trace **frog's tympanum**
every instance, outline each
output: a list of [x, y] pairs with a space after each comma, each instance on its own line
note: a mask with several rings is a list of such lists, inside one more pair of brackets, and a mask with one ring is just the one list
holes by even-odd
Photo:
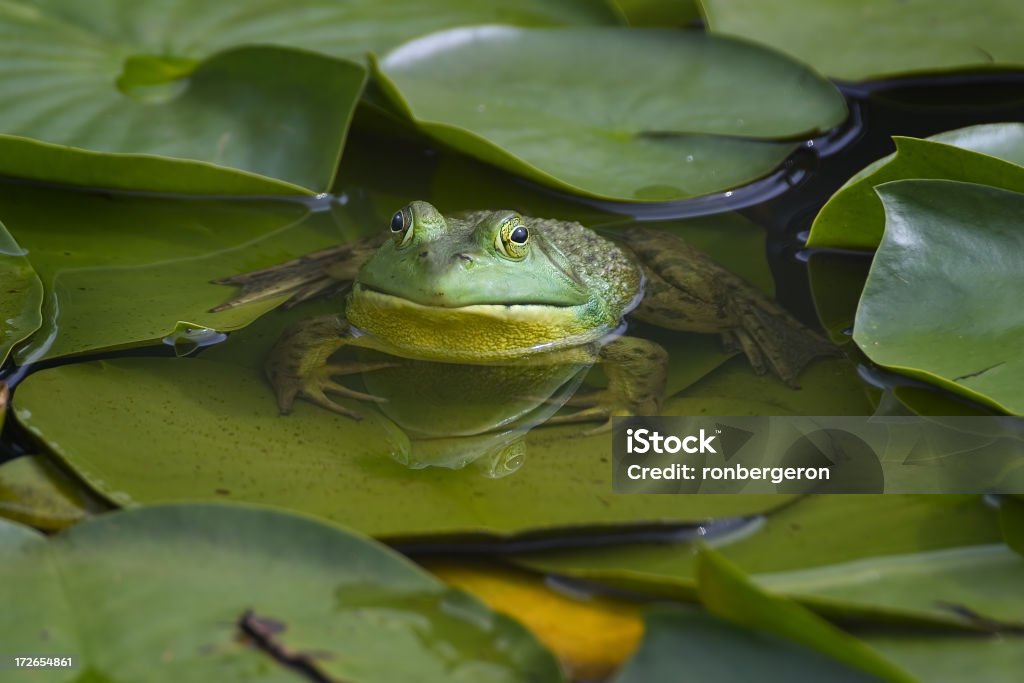
[[615, 415], [658, 414], [663, 395], [668, 355], [657, 343], [619, 334], [625, 316], [673, 330], [721, 334], [726, 345], [743, 351], [756, 372], [770, 371], [794, 388], [800, 370], [814, 357], [834, 354], [834, 347], [804, 326], [753, 286], [716, 264], [706, 255], [672, 235], [639, 227], [622, 231], [610, 240], [577, 223], [525, 217], [512, 211], [477, 211], [447, 218], [427, 202], [415, 201], [392, 216], [386, 236], [366, 239], [312, 254], [285, 264], [217, 281], [242, 286], [241, 294], [215, 311], [264, 298], [289, 294], [293, 303], [352, 283], [341, 313], [306, 320], [283, 333], [266, 365], [282, 412], [288, 412], [297, 396], [357, 419], [360, 414], [332, 400], [328, 394], [369, 401], [378, 399], [337, 382], [340, 376], [374, 369], [366, 362], [330, 359], [343, 346], [365, 347], [402, 358], [470, 364], [517, 363], [603, 364], [609, 386], [576, 402], [585, 407], [560, 421], [603, 420]]

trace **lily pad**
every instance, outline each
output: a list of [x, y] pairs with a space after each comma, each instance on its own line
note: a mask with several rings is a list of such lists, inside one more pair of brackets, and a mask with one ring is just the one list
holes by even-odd
[[745, 683], [754, 680], [764, 683], [815, 683], [822, 681], [841, 683], [864, 683], [877, 682], [878, 678], [839, 663], [812, 650], [771, 635], [743, 628], [698, 612], [663, 606], [650, 609], [645, 618], [644, 639], [639, 650], [613, 679], [611, 683], [677, 683], [683, 670], [691, 680], [721, 683]]
[[665, 406], [663, 413], [675, 415], [859, 415], [871, 413], [870, 405], [862, 382], [858, 379], [855, 367], [846, 359], [821, 359], [808, 366], [800, 376], [801, 390], [793, 390], [771, 375], [756, 375], [745, 358], [735, 358], [679, 394]]
[[0, 465], [0, 516], [45, 530], [60, 530], [81, 521], [90, 515], [106, 508], [67, 475], [42, 456], [21, 456]]
[[330, 187], [350, 119], [367, 75], [359, 64], [280, 47], [242, 48], [181, 62], [150, 55], [126, 35], [116, 42], [42, 13], [13, 12], [9, 3], [0, 8], [0, 144], [0, 174], [88, 186], [199, 194], [310, 194]]
[[46, 287], [42, 329], [15, 353], [19, 362], [150, 343], [180, 333], [189, 339], [205, 328], [227, 331], [243, 327], [281, 301], [276, 299], [214, 315], [209, 309], [224, 301], [231, 289], [209, 283], [211, 279], [280, 262], [341, 241], [341, 232], [332, 213], [312, 213], [304, 203], [266, 200], [235, 201], [92, 194], [71, 190], [0, 183], [0, 213]]
[[0, 365], [6, 360], [12, 348], [35, 332], [42, 324], [41, 308], [43, 297], [43, 289], [42, 284], [25, 255], [25, 251], [15, 241], [0, 222], [0, 310], [0, 318], [3, 322], [3, 327], [0, 331]]
[[1024, 597], [1018, 589], [1024, 582], [1024, 560], [1001, 543], [866, 559], [811, 569], [752, 576], [758, 585], [775, 592], [782, 592], [802, 602], [823, 606], [834, 605], [870, 607], [880, 605], [895, 611], [955, 617], [968, 624], [972, 623], [987, 630], [1004, 623], [1008, 629], [1024, 629]]
[[1001, 502], [1000, 510], [1001, 522], [1006, 542], [1009, 546], [1024, 557], [1024, 498], [1018, 496], [1014, 498], [1009, 498]]
[[797, 146], [796, 138], [812, 136], [838, 125], [847, 115], [844, 101], [833, 85], [796, 63], [748, 43], [691, 32], [650, 29], [583, 28], [534, 30], [487, 26], [439, 32], [410, 42], [389, 53], [375, 67], [378, 79], [393, 102], [426, 133], [446, 145], [540, 183], [586, 196], [628, 201], [659, 201], [681, 199], [727, 190], [771, 173]]
[[703, 0], [702, 7], [710, 31], [742, 37], [774, 48], [799, 59], [832, 78], [850, 81], [860, 81], [903, 75], [1015, 68], [1024, 65], [1024, 46], [1019, 38], [1021, 12], [1018, 0], [981, 0], [967, 4], [956, 0], [865, 0], [854, 3], [841, 0]]
[[[75, 658], [74, 677], [97, 680], [168, 681], [310, 681], [297, 661], [324, 680], [356, 680], [369, 682], [432, 681], [562, 681], [556, 661], [525, 629], [459, 591], [452, 590], [396, 554], [368, 540], [322, 522], [267, 509], [220, 505], [154, 507], [107, 515], [77, 525], [51, 540], [25, 527], [0, 521], [0, 591], [5, 608], [0, 617], [0, 632], [6, 647], [17, 653], [58, 653]], [[66, 671], [48, 680], [68, 680]]]
[[873, 263], [856, 316], [854, 339], [867, 356], [877, 363], [1012, 414], [1024, 414], [1024, 316], [1017, 285], [1024, 282], [1024, 223], [1024, 194], [981, 185], [943, 180], [906, 180], [882, 185], [878, 190], [886, 211], [886, 231]]
[[[888, 589], [887, 571], [891, 570], [896, 583], [904, 566], [923, 565], [930, 557], [999, 543], [1002, 539], [995, 513], [974, 496], [845, 495], [808, 497], [719, 537], [711, 526], [709, 539], [718, 551], [749, 574], [762, 575], [821, 571], [824, 577], [835, 568], [834, 580], [839, 583], [866, 576], [859, 566], [870, 566], [877, 584], [861, 586], [855, 600], [842, 601], [806, 600], [805, 604], [827, 615], [883, 621], [922, 622], [971, 628], [971, 623], [953, 610], [934, 604], [942, 599], [982, 610], [983, 604], [973, 603], [970, 585], [950, 593], [948, 581], [939, 576], [921, 577], [912, 597], [905, 601]], [[517, 555], [516, 562], [534, 570], [600, 582], [633, 591], [672, 598], [693, 599], [696, 585], [695, 548], [689, 543], [674, 544], [634, 544], [612, 548], [559, 550]], [[800, 599], [800, 586], [796, 583], [779, 591]], [[890, 564], [888, 558], [904, 558]]]
[[810, 290], [818, 318], [833, 342], [837, 344], [850, 344], [856, 310], [870, 266], [869, 254], [842, 253], [827, 251], [813, 251], [809, 254], [807, 271]]
[[1024, 639], [1019, 635], [993, 636], [987, 637], [885, 632], [876, 634], [866, 634], [863, 639], [875, 650], [928, 683], [960, 683], [968, 679], [973, 683], [1003, 683], [1014, 680], [1024, 668]]
[[338, 303], [331, 300], [271, 313], [198, 358], [129, 358], [65, 365], [31, 374], [18, 388], [14, 399], [15, 416], [100, 495], [120, 505], [188, 500], [236, 500], [266, 503], [313, 513], [379, 537], [405, 538], [455, 534], [507, 535], [533, 530], [620, 524], [685, 523], [712, 517], [752, 514], [785, 503], [786, 496], [616, 496], [611, 493], [611, 438], [606, 434], [581, 437], [585, 425], [535, 429], [527, 436], [525, 457], [519, 470], [503, 478], [488, 478], [475, 469], [411, 469], [400, 463], [411, 446], [406, 434], [365, 405], [348, 404], [366, 414], [360, 423], [302, 401], [289, 416], [280, 416], [262, 369], [268, 350], [287, 322], [331, 310]]
[[1019, 192], [1024, 191], [1024, 123], [1000, 123], [973, 126], [942, 133], [927, 139], [895, 137], [896, 152], [871, 164], [859, 172], [834, 194], [815, 219], [808, 241], [808, 246], [874, 250], [882, 238], [885, 216], [882, 204], [874, 190], [881, 183], [903, 179], [945, 179], [979, 183]]
[[614, 0], [614, 4], [624, 15], [629, 25], [638, 27], [648, 26], [683, 27], [700, 20], [701, 16], [696, 0]]
[[0, 174], [84, 185], [201, 194], [214, 193], [275, 194], [323, 191], [330, 187], [349, 122], [363, 88], [365, 68], [349, 59], [361, 60], [366, 50], [384, 50], [405, 40], [448, 26], [500, 21], [530, 25], [557, 25], [565, 23], [614, 23], [617, 17], [602, 3], [575, 1], [552, 6], [537, 0], [520, 0], [500, 6], [449, 0], [427, 6], [407, 0], [389, 3], [386, 13], [373, 1], [302, 0], [285, 4], [272, 0], [229, 0], [215, 4], [194, 0], [137, 3], [130, 0], [100, 0], [84, 5], [73, 0], [15, 0], [0, 7]]
[[738, 568], [712, 550], [705, 548], [698, 557], [698, 591], [700, 599], [711, 614], [741, 626], [766, 632], [814, 650], [852, 668], [893, 683], [917, 683], [915, 678], [886, 659], [867, 645], [792, 601], [767, 593], [748, 580]]

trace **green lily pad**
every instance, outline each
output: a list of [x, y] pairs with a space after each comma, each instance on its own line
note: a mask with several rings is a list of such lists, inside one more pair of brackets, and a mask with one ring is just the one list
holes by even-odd
[[870, 259], [858, 254], [818, 251], [814, 251], [809, 254], [807, 271], [810, 290], [818, 318], [832, 341], [837, 344], [846, 344], [852, 342], [851, 335], [857, 306], [870, 266]]
[[832, 78], [850, 81], [858, 81], [913, 74], [1018, 68], [1024, 64], [1024, 46], [1019, 38], [1020, 6], [1016, 0], [982, 0], [968, 4], [954, 0], [866, 0], [854, 3], [840, 0], [703, 0], [702, 6], [710, 31], [742, 37], [774, 48], [799, 59]]
[[119, 505], [190, 500], [237, 500], [270, 504], [309, 512], [379, 537], [406, 538], [453, 534], [509, 535], [530, 530], [637, 523], [683, 523], [715, 517], [751, 514], [786, 503], [787, 496], [616, 496], [611, 493], [611, 438], [607, 435], [580, 436], [586, 425], [534, 429], [528, 436], [522, 468], [503, 478], [488, 478], [475, 469], [410, 469], [400, 463], [410, 447], [408, 436], [366, 405], [349, 405], [367, 416], [360, 423], [302, 401], [289, 416], [279, 416], [271, 388], [264, 381], [262, 368], [269, 349], [287, 322], [330, 311], [339, 302], [329, 300], [272, 312], [197, 358], [129, 358], [65, 365], [31, 374], [17, 389], [14, 404], [16, 418], [99, 494]]
[[347, 224], [342, 214], [312, 213], [303, 203], [265, 200], [236, 201], [91, 194], [67, 190], [0, 183], [0, 211], [46, 288], [41, 331], [16, 351], [18, 363], [98, 350], [141, 345], [177, 335], [183, 343], [203, 342], [203, 329], [226, 331], [241, 328], [281, 301], [273, 300], [216, 314], [208, 311], [229, 297], [230, 288], [209, 284], [212, 279], [280, 262], [340, 241], [341, 233], [335, 219]]
[[894, 683], [916, 683], [917, 679], [892, 663], [861, 641], [788, 599], [769, 594], [748, 580], [738, 568], [712, 550], [705, 548], [697, 558], [698, 592], [701, 601], [712, 614], [741, 626], [767, 632], [814, 650], [852, 668]]
[[865, 608], [882, 605], [890, 610], [933, 615], [939, 621], [946, 615], [987, 629], [998, 622], [1018, 629], [1024, 627], [1024, 597], [1018, 589], [1024, 582], [1024, 560], [1003, 544], [991, 544], [868, 559], [811, 569], [752, 576], [758, 585], [775, 592], [782, 592], [802, 602], [823, 606], [861, 606]]
[[696, 0], [614, 0], [614, 4], [624, 15], [629, 25], [638, 27], [649, 26], [682, 27], [700, 19], [701, 15]]
[[1001, 522], [1006, 542], [1009, 546], [1024, 557], [1024, 499], [1018, 495], [1017, 499], [1009, 498], [1001, 502], [1000, 511]]
[[738, 627], [728, 622], [701, 613], [669, 607], [654, 607], [645, 614], [643, 640], [638, 651], [613, 679], [611, 683], [677, 683], [683, 670], [690, 680], [720, 683], [745, 683], [755, 680], [761, 683], [817, 683], [821, 681], [840, 683], [869, 683], [878, 679], [863, 672], [843, 665], [812, 650], [768, 634]]
[[191, 60], [187, 66], [145, 53], [160, 47], [134, 45], [128, 35], [116, 40], [41, 14], [29, 16], [0, 6], [0, 157], [0, 174], [88, 186], [199, 194], [310, 194], [330, 187], [349, 121], [365, 81], [366, 70], [358, 64], [282, 47], [241, 48]]
[[864, 635], [865, 642], [892, 661], [928, 683], [960, 683], [966, 680], [976, 683], [1003, 683], [1016, 679], [1024, 668], [1024, 639], [1019, 635], [982, 637], [890, 632]]
[[679, 394], [664, 407], [665, 414], [682, 415], [860, 415], [871, 413], [870, 406], [863, 384], [857, 376], [855, 367], [844, 359], [821, 359], [808, 366], [800, 376], [801, 390], [793, 390], [771, 375], [755, 375], [745, 358], [736, 358]]
[[0, 521], [0, 591], [5, 608], [0, 617], [0, 637], [12, 652], [74, 657], [77, 668], [46, 679], [161, 681], [310, 681], [299, 666], [286, 666], [282, 658], [303, 662], [323, 680], [398, 681], [562, 681], [556, 661], [523, 627], [444, 584], [384, 547], [323, 522], [267, 509], [220, 505], [155, 507], [106, 515], [75, 526], [51, 540], [25, 527]]
[[14, 0], [0, 5], [0, 174], [91, 186], [203, 194], [270, 194], [319, 192], [330, 188], [348, 125], [365, 81], [366, 69], [356, 62], [369, 50], [384, 50], [416, 36], [450, 26], [491, 22], [551, 25], [570, 23], [616, 23], [616, 16], [602, 4], [578, 0], [553, 6], [538, 0], [523, 0], [498, 6], [449, 0], [427, 6], [407, 0], [390, 3], [386, 11], [371, 1], [301, 0], [286, 4], [270, 0], [229, 0], [215, 4], [194, 0], [137, 3], [130, 0], [98, 0], [85, 5], [74, 0]]
[[[922, 605], [921, 595], [972, 606], [970, 586], [951, 594], [945, 581], [937, 575], [933, 584], [923, 577], [912, 601], [894, 599], [885, 571], [891, 569], [897, 581], [902, 565], [886, 558], [909, 558], [909, 562], [971, 547], [999, 543], [1002, 539], [995, 513], [974, 496], [845, 495], [841, 496], [811, 496], [769, 514], [763, 522], [711, 541], [720, 553], [750, 574], [761, 575], [820, 571], [825, 575], [835, 567], [846, 568], [835, 575], [839, 581], [863, 575], [854, 570], [860, 565], [872, 565], [877, 583], [863, 586], [855, 601], [804, 600], [804, 603], [825, 615], [880, 621], [921, 622], [971, 628], [971, 624], [959, 614], [932, 604]], [[519, 555], [514, 560], [532, 570], [591, 580], [642, 593], [680, 599], [693, 599], [696, 585], [696, 565], [693, 545], [686, 543], [674, 544], [634, 544], [612, 548], [559, 550]], [[799, 585], [779, 590], [800, 600]]]
[[845, 102], [832, 85], [796, 63], [747, 43], [690, 32], [649, 29], [582, 28], [533, 30], [494, 26], [458, 29], [426, 36], [397, 48], [374, 66], [387, 96], [425, 132], [444, 144], [538, 182], [581, 195], [627, 201], [657, 201], [681, 199], [727, 190], [771, 173], [798, 145], [792, 139], [810, 136], [838, 125], [846, 116]]
[[105, 508], [67, 475], [41, 456], [21, 456], [0, 465], [0, 516], [41, 529], [56, 530], [68, 527]]
[[1000, 123], [974, 126], [945, 132], [927, 139], [895, 137], [896, 152], [871, 164], [851, 178], [826, 204], [815, 219], [808, 241], [808, 246], [874, 250], [881, 241], [886, 214], [874, 188], [885, 182], [911, 178], [959, 180], [989, 185], [1019, 192], [1024, 191], [1024, 123]]
[[1017, 283], [1024, 282], [1024, 223], [1024, 194], [981, 185], [942, 180], [906, 180], [882, 185], [878, 190], [886, 211], [886, 231], [873, 263], [856, 316], [854, 339], [867, 356], [877, 363], [1012, 414], [1024, 414], [1024, 322]]
[[35, 332], [42, 324], [41, 308], [43, 297], [43, 289], [42, 284], [25, 255], [24, 251], [15, 241], [0, 222], [0, 291], [3, 295], [0, 299], [0, 318], [3, 322], [3, 328], [0, 334], [0, 365], [6, 360], [12, 348]]

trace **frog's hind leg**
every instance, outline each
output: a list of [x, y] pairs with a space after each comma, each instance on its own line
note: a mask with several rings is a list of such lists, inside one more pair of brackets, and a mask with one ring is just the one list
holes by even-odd
[[305, 255], [294, 260], [259, 270], [214, 280], [214, 284], [241, 286], [241, 290], [236, 296], [210, 311], [218, 312], [249, 303], [285, 295], [289, 296], [285, 305], [290, 306], [313, 297], [333, 294], [354, 279], [360, 267], [381, 244], [381, 236], [373, 236]]
[[551, 424], [600, 420], [604, 420], [603, 424], [588, 432], [602, 432], [611, 428], [611, 418], [617, 416], [644, 415], [659, 415], [664, 396], [668, 357], [666, 352], [660, 345], [646, 339], [631, 337], [618, 337], [602, 347], [597, 355], [608, 379], [608, 388], [582, 393], [565, 404], [583, 408], [573, 413], [557, 416], [549, 420]]
[[803, 325], [760, 290], [715, 262], [707, 255], [671, 234], [643, 228], [635, 228], [623, 232], [622, 239], [643, 267], [647, 282], [643, 301], [632, 314], [636, 319], [672, 330], [721, 334], [726, 347], [743, 350], [755, 372], [771, 371], [791, 387], [799, 388], [797, 378], [802, 369], [816, 357], [839, 355], [838, 348]]
[[276, 343], [265, 366], [267, 378], [274, 387], [280, 412], [285, 415], [290, 412], [296, 398], [302, 397], [327, 409], [357, 420], [362, 419], [363, 415], [338, 403], [328, 397], [328, 393], [362, 401], [383, 402], [385, 399], [351, 389], [338, 382], [337, 377], [390, 367], [391, 363], [368, 363], [353, 361], [338, 363], [327, 362], [331, 355], [345, 345], [359, 345], [359, 338], [353, 337], [349, 323], [342, 316], [328, 315], [301, 321], [288, 329]]

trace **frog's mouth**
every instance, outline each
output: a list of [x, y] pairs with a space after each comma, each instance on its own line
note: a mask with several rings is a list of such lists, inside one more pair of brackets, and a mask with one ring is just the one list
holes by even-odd
[[366, 297], [388, 307], [395, 308], [404, 306], [428, 309], [460, 310], [479, 312], [490, 310], [506, 312], [516, 308], [529, 309], [558, 309], [567, 311], [579, 309], [582, 304], [575, 302], [570, 303], [539, 300], [528, 300], [501, 302], [480, 301], [468, 303], [455, 303], [440, 292], [429, 300], [413, 298], [404, 293], [399, 293], [363, 283], [353, 283], [351, 293], [352, 298]]
[[608, 331], [607, 321], [601, 319], [589, 308], [592, 304], [573, 306], [522, 304], [498, 304], [478, 303], [452, 307], [422, 304], [401, 296], [389, 294], [363, 285], [354, 285], [346, 306], [346, 317], [353, 326], [364, 332], [419, 358], [448, 361], [512, 358], [550, 348], [583, 344], [602, 336]]

